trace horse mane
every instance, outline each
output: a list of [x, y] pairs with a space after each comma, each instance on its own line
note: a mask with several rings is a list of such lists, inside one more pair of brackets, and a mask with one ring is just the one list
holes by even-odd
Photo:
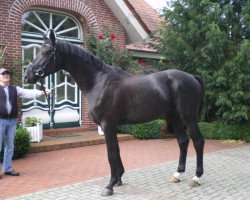
[[72, 43], [67, 42], [57, 39], [56, 42], [56, 50], [59, 52], [68, 54], [76, 56], [80, 58], [84, 61], [88, 63], [93, 64], [96, 68], [97, 69], [102, 71], [106, 73], [112, 73], [120, 71], [118, 68], [111, 66], [108, 65], [102, 61], [92, 54], [88, 52], [83, 48], [76, 45], [70, 44]]

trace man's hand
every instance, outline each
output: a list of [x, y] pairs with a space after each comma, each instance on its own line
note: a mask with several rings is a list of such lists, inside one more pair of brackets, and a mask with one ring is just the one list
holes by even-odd
[[45, 89], [45, 91], [47, 95], [51, 94], [51, 90], [49, 89]]
[[51, 90], [47, 89], [44, 90], [46, 91], [41, 91], [42, 96], [43, 95], [47, 95], [51, 94]]

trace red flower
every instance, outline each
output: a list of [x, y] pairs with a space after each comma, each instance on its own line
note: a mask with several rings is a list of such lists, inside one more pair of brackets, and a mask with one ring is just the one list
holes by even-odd
[[116, 37], [117, 36], [113, 33], [109, 36], [111, 40], [114, 40]]
[[143, 65], [145, 63], [141, 60], [138, 61], [140, 65]]
[[101, 34], [99, 34], [98, 37], [100, 40], [104, 39], [104, 36]]

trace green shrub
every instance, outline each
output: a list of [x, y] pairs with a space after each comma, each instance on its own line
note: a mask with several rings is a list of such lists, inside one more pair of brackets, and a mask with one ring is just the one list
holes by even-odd
[[[14, 152], [13, 159], [16, 159], [21, 158], [25, 156], [29, 150], [30, 146], [30, 142], [31, 138], [28, 131], [22, 126], [18, 126], [16, 130], [16, 135], [14, 145]], [[3, 158], [4, 150], [4, 144], [2, 147], [2, 151], [0, 155], [0, 160], [4, 159]]]
[[248, 143], [250, 143], [250, 133], [247, 137], [246, 135], [245, 141]]
[[211, 123], [203, 122], [199, 123], [199, 126], [201, 130], [203, 136], [207, 139], [218, 139], [223, 140], [227, 139], [234, 140], [242, 140], [248, 142], [250, 142], [250, 125], [249, 123], [241, 124], [228, 124], [223, 122], [217, 121], [215, 122], [209, 122]]
[[109, 65], [115, 66], [134, 74], [141, 74], [143, 71], [142, 67], [140, 63], [141, 60], [139, 61], [134, 60], [132, 53], [125, 48], [126, 47], [117, 46], [115, 41], [118, 36], [119, 38], [119, 33], [121, 29], [121, 27], [118, 23], [118, 26], [114, 28], [107, 27], [107, 26], [103, 28], [103, 34], [99, 34], [98, 36], [94, 34], [93, 30], [90, 30], [85, 36], [85, 44], [87, 48], [92, 54], [96, 56], [104, 62]]
[[[241, 124], [228, 124], [224, 122], [218, 121], [214, 121], [216, 122], [200, 122], [199, 125], [201, 132], [205, 139], [227, 140], [229, 139], [232, 140], [241, 140], [243, 141], [250, 142], [250, 125], [249, 123]], [[133, 135], [138, 139], [152, 139], [159, 138], [163, 137], [160, 134], [161, 128], [165, 123], [165, 121], [161, 120], [156, 120], [151, 122], [147, 123], [132, 125], [127, 125], [119, 126], [118, 128], [118, 132], [124, 133], [128, 133]]]
[[117, 132], [121, 133], [132, 134], [132, 126], [134, 125], [121, 125], [117, 127]]
[[27, 129], [22, 126], [18, 126], [16, 131], [15, 144], [14, 154], [13, 158], [18, 159], [16, 158], [21, 158], [25, 156], [29, 150], [30, 146], [30, 143], [31, 137]]
[[118, 132], [127, 133], [129, 133], [133, 135], [138, 139], [152, 139], [161, 138], [160, 131], [161, 131], [161, 127], [165, 124], [165, 121], [161, 120], [157, 120], [150, 122], [146, 123], [131, 125], [127, 125], [119, 126], [118, 128]]

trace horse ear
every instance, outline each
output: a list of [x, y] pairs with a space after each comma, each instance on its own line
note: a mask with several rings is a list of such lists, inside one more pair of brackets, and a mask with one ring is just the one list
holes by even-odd
[[55, 44], [55, 38], [56, 40], [55, 35], [55, 34], [53, 30], [50, 30], [50, 32], [49, 37], [53, 45]]

